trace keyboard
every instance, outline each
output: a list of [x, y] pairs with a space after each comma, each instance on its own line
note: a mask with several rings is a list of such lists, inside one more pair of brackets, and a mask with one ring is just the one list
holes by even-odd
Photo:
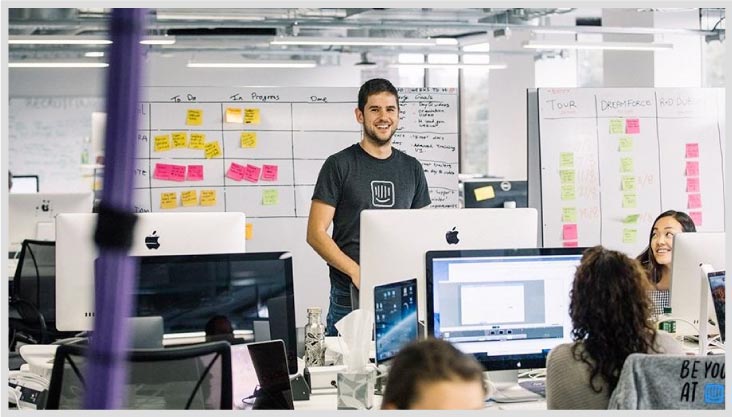
[[520, 381], [519, 384], [521, 387], [525, 389], [546, 398], [546, 391], [545, 380], [534, 380]]

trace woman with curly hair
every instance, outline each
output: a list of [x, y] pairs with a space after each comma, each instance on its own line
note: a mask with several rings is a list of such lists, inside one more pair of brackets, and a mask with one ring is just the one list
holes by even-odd
[[651, 312], [651, 302], [647, 295], [650, 285], [645, 272], [639, 262], [619, 252], [596, 246], [584, 251], [581, 263], [576, 272], [570, 296], [569, 310], [573, 326], [572, 335], [574, 342], [560, 345], [551, 350], [547, 360], [546, 398], [548, 409], [607, 409], [609, 398], [616, 385], [625, 360], [631, 353], [658, 353], [683, 354], [682, 346], [667, 334], [656, 331], [649, 319]]

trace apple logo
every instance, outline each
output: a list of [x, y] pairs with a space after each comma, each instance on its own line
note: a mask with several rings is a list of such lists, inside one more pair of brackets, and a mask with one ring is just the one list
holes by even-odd
[[459, 231], [456, 230], [456, 227], [453, 227], [452, 230], [448, 231], [446, 234], [446, 240], [448, 244], [457, 244], [459, 241], [458, 235]]
[[50, 208], [50, 201], [48, 200], [42, 200], [41, 210], [44, 212], [49, 212]]
[[521, 361], [517, 362], [516, 366], [518, 367], [516, 368], [521, 368], [521, 362], [519, 362]]
[[160, 246], [160, 243], [158, 242], [159, 236], [156, 235], [156, 231], [153, 231], [151, 235], [145, 237], [145, 244], [148, 249], [153, 249], [157, 250]]

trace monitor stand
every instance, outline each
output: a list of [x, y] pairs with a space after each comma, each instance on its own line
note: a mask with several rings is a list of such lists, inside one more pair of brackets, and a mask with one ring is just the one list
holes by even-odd
[[518, 384], [518, 370], [506, 370], [504, 371], [490, 371], [487, 373], [490, 380], [496, 388], [496, 392], [491, 396], [491, 400], [500, 403], [527, 402], [543, 400], [543, 397], [524, 388]]

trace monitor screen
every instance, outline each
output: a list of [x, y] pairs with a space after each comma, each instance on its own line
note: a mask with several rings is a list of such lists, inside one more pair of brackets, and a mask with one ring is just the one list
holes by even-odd
[[725, 324], [726, 286], [725, 279], [726, 271], [722, 270], [723, 271], [717, 271], [711, 272], [707, 275], [714, 308], [721, 338], [724, 343], [725, 339]]
[[412, 341], [417, 340], [418, 336], [417, 303], [417, 279], [411, 279], [395, 283], [377, 286], [374, 289], [375, 327], [375, 355], [376, 363], [380, 364], [394, 357], [402, 347]]
[[569, 314], [569, 297], [575, 273], [585, 248], [543, 248], [535, 249], [432, 251], [427, 253], [427, 285], [429, 293], [427, 309], [428, 334], [449, 341], [462, 351], [474, 355], [488, 371], [545, 367], [547, 353], [556, 345], [571, 341], [572, 324]]
[[39, 193], [39, 177], [36, 175], [12, 175], [12, 186], [9, 193]]
[[505, 208], [504, 203], [510, 202], [514, 202], [516, 207], [528, 207], [528, 181], [473, 180], [463, 182], [464, 200], [464, 208]]
[[19, 249], [24, 239], [44, 240], [55, 240], [55, 219], [58, 214], [65, 213], [91, 213], [93, 208], [93, 192], [79, 192], [77, 193], [50, 193], [10, 194], [8, 199], [10, 243], [12, 249]]

